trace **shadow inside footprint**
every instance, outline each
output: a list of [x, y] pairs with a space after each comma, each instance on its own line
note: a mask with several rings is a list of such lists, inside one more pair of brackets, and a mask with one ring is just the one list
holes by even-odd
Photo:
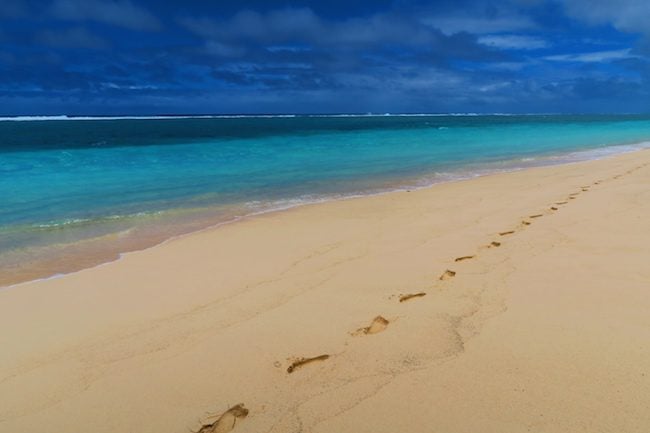
[[399, 300], [400, 304], [402, 302], [405, 302], [414, 298], [416, 298], [426, 296], [426, 293], [422, 292], [421, 292], [413, 294], [408, 294], [400, 295]]
[[559, 209], [556, 207], [551, 207], [550, 209], [554, 211], [557, 211]]
[[515, 233], [514, 229], [509, 231], [501, 232], [499, 234], [500, 236], [504, 236], [509, 235]]
[[564, 205], [568, 203], [567, 201], [560, 201], [562, 202], [557, 202], [554, 204], [559, 205]]
[[496, 247], [500, 247], [501, 246], [501, 242], [493, 241], [492, 241], [490, 245], [489, 244], [488, 248]]
[[543, 216], [543, 214], [537, 214], [533, 215], [530, 215], [529, 218], [539, 218]]
[[376, 316], [372, 321], [369, 326], [358, 329], [353, 335], [358, 335], [362, 334], [369, 335], [378, 333], [384, 331], [388, 326], [390, 322], [382, 316]]
[[295, 360], [287, 369], [287, 373], [292, 373], [297, 369], [302, 367], [310, 363], [327, 360], [330, 356], [326, 354], [325, 354], [314, 357], [308, 358], [300, 358]]
[[450, 278], [453, 278], [456, 274], [456, 272], [448, 269], [439, 277], [439, 280], [446, 280]]
[[522, 221], [522, 224], [527, 226], [532, 224], [530, 223], [532, 222], [527, 221]]
[[244, 419], [249, 413], [248, 409], [244, 408], [244, 404], [239, 404], [232, 407], [220, 415], [218, 419], [214, 423], [204, 424], [201, 427], [196, 433], [226, 433], [233, 430], [238, 419]]
[[461, 262], [459, 261], [469, 260], [475, 258], [475, 255], [467, 255], [469, 256], [464, 256], [455, 258], [455, 262]]

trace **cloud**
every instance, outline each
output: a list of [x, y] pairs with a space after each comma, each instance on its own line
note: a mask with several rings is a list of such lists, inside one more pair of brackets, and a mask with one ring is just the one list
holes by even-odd
[[572, 62], [593, 63], [599, 63], [615, 61], [625, 59], [636, 58], [636, 55], [632, 54], [631, 49], [623, 49], [619, 50], [615, 50], [591, 52], [586, 53], [568, 54], [553, 55], [544, 57], [544, 59], [552, 61]]
[[239, 57], [243, 56], [246, 52], [244, 48], [234, 45], [230, 45], [222, 43], [218, 41], [212, 40], [208, 40], [205, 44], [205, 51], [206, 53], [220, 57]]
[[506, 50], [537, 50], [550, 47], [550, 45], [546, 40], [536, 36], [516, 35], [486, 35], [478, 37], [478, 42], [489, 47], [491, 47]]
[[[203, 39], [203, 45], [188, 59], [187, 64], [209, 66], [211, 82], [222, 91], [229, 89], [255, 89], [265, 92], [307, 92], [324, 91], [339, 92], [346, 89], [352, 92], [374, 92], [391, 88], [395, 91], [411, 92], [416, 96], [418, 86], [443, 86], [442, 76], [448, 84], [456, 61], [487, 63], [508, 60], [508, 56], [490, 47], [480, 44], [475, 36], [465, 32], [449, 35], [422, 23], [414, 16], [389, 11], [366, 16], [338, 19], [324, 18], [307, 8], [287, 8], [265, 12], [241, 11], [226, 19], [217, 20], [209, 17], [185, 17], [179, 21], [187, 30]], [[219, 65], [214, 68], [216, 56]]]
[[422, 22], [432, 27], [439, 29], [446, 34], [452, 34], [460, 32], [466, 32], [474, 34], [483, 34], [509, 32], [534, 29], [538, 26], [528, 17], [512, 13], [508, 13], [503, 15], [491, 16], [482, 16], [478, 15], [474, 16], [468, 14], [454, 15], [452, 14], [448, 15], [434, 16], [422, 18]]
[[546, 40], [539, 37], [510, 34], [504, 34], [500, 35], [487, 35], [478, 37], [478, 42], [484, 45], [500, 49], [515, 50], [535, 50], [547, 48], [551, 45]]
[[644, 0], [561, 0], [568, 15], [592, 25], [600, 25], [609, 24], [622, 31], [650, 35], [650, 26], [647, 25], [650, 20], [650, 2]]
[[[254, 47], [264, 46], [267, 53], [290, 52], [306, 52], [315, 47], [330, 51], [336, 50], [339, 56], [365, 50], [366, 54], [393, 47], [417, 48], [426, 51], [431, 51], [435, 57], [474, 59], [483, 58], [487, 59], [498, 57], [498, 54], [479, 44], [474, 36], [464, 32], [451, 35], [447, 35], [411, 16], [389, 13], [378, 14], [335, 21], [323, 19], [307, 8], [286, 8], [263, 13], [248, 10], [239, 12], [227, 20], [216, 20], [204, 17], [187, 17], [180, 20], [181, 24], [191, 32], [205, 39], [207, 51], [224, 56], [240, 56]], [[278, 45], [298, 47], [291, 50], [277, 49]]]
[[[271, 2], [240, 2], [255, 10], [239, 10], [236, 2], [191, 0], [164, 4], [149, 0], [1, 0], [0, 102], [27, 112], [40, 109], [107, 112], [202, 111], [208, 112], [483, 111], [565, 111], [650, 109], [650, 62], [645, 58], [637, 35], [625, 34], [640, 26], [633, 15], [643, 13], [644, 3], [620, 0], [621, 11], [602, 0], [400, 0], [360, 1], [348, 8], [343, 0], [324, 2], [292, 1], [293, 5], [312, 4], [314, 8], [298, 7], [275, 8]], [[166, 23], [164, 38], [133, 34], [128, 30], [158, 30]], [[4, 26], [8, 15], [24, 14], [14, 23]], [[97, 49], [115, 47], [109, 55]], [[49, 5], [39, 15], [36, 5]], [[591, 27], [611, 23], [615, 27]], [[628, 10], [634, 3], [642, 9]]]
[[77, 27], [63, 30], [43, 30], [34, 37], [37, 43], [59, 48], [76, 48], [99, 49], [107, 48], [109, 44], [103, 39], [95, 35], [90, 33], [84, 28]]
[[156, 31], [162, 28], [160, 21], [152, 14], [146, 10], [140, 7], [135, 5], [128, 0], [55, 0], [51, 8], [51, 13], [54, 17], [62, 20], [79, 21], [85, 21], [90, 20], [138, 31]]
[[142, 85], [126, 84], [122, 84], [110, 82], [100, 83], [100, 86], [108, 89], [123, 90], [156, 90], [159, 88], [154, 85]]
[[648, 95], [648, 89], [637, 81], [625, 80], [613, 78], [604, 79], [582, 78], [572, 83], [572, 91], [578, 98], [594, 100], [594, 99], [609, 100], [613, 98], [627, 99], [628, 100], [637, 98], [641, 96], [644, 100]]
[[310, 8], [290, 8], [277, 10], [264, 14], [250, 10], [244, 10], [237, 13], [230, 19], [220, 21], [205, 17], [199, 18], [188, 17], [180, 20], [181, 24], [195, 34], [214, 40], [226, 40], [230, 41], [239, 40], [261, 42], [271, 44], [296, 38], [302, 38], [308, 40], [314, 40], [321, 34], [322, 22]]

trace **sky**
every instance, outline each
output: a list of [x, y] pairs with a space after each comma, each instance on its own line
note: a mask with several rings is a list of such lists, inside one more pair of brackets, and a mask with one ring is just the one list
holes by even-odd
[[451, 0], [429, 1], [407, 0], [252, 1], [240, 0], [0, 0], [0, 115], [41, 115], [353, 113], [650, 113], [650, 0]]

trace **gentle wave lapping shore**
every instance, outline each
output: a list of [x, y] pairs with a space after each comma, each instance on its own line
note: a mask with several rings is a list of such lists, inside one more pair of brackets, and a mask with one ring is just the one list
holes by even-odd
[[549, 115], [505, 116], [450, 115], [348, 116], [230, 116], [142, 118], [32, 118], [0, 123], [0, 197], [4, 198], [0, 213], [0, 286], [66, 273], [114, 260], [122, 253], [145, 249], [177, 236], [258, 214], [299, 205], [416, 188], [505, 171], [593, 159], [647, 147], [650, 136], [650, 118], [642, 116], [575, 116]]

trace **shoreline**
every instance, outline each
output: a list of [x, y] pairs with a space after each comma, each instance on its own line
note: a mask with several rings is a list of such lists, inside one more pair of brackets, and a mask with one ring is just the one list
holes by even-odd
[[598, 160], [510, 172], [442, 184], [422, 189], [297, 207], [190, 234], [106, 264], [55, 279], [21, 284], [20, 290], [0, 290], [0, 344], [11, 349], [0, 358], [0, 430], [27, 432], [45, 424], [56, 431], [109, 433], [125, 431], [160, 433], [195, 430], [221, 417], [232, 418], [235, 433], [422, 431], [425, 427], [447, 432], [562, 431], [647, 431], [650, 421], [645, 403], [650, 395], [648, 301], [650, 210], [647, 187], [650, 176], [650, 149]]
[[[70, 265], [71, 261], [80, 256], [78, 252], [75, 257], [64, 259], [62, 269], [51, 269], [52, 265], [47, 271], [32, 272], [30, 277], [7, 278], [6, 282], [0, 282], [0, 291], [13, 289], [23, 284], [58, 278], [118, 261], [125, 255], [144, 251], [193, 234], [216, 229], [223, 226], [270, 213], [283, 212], [300, 207], [347, 200], [352, 200], [395, 193], [415, 191], [431, 188], [441, 184], [460, 182], [483, 177], [541, 168], [575, 164], [609, 158], [633, 152], [638, 152], [648, 148], [650, 141], [640, 141], [567, 152], [559, 154], [540, 155], [530, 158], [518, 158], [497, 162], [496, 164], [506, 164], [515, 162], [532, 164], [519, 166], [515, 165], [504, 169], [490, 168], [484, 173], [473, 171], [467, 174], [449, 173], [450, 178], [433, 181], [428, 180], [417, 186], [423, 179], [429, 179], [431, 174], [402, 180], [398, 185], [390, 189], [319, 197], [311, 201], [304, 201], [300, 198], [282, 200], [289, 202], [298, 202], [294, 204], [283, 205], [232, 217], [214, 222], [199, 223], [199, 228], [177, 234], [149, 243], [135, 239], [131, 242], [133, 246], [126, 249], [114, 249], [100, 250], [90, 259], [86, 253], [82, 254], [88, 265], [81, 267]], [[31, 265], [37, 269], [42, 267], [46, 260], [41, 260]], [[83, 240], [69, 244], [72, 248], [87, 241]], [[111, 232], [100, 237], [113, 236]], [[618, 147], [618, 151], [611, 152]]]

